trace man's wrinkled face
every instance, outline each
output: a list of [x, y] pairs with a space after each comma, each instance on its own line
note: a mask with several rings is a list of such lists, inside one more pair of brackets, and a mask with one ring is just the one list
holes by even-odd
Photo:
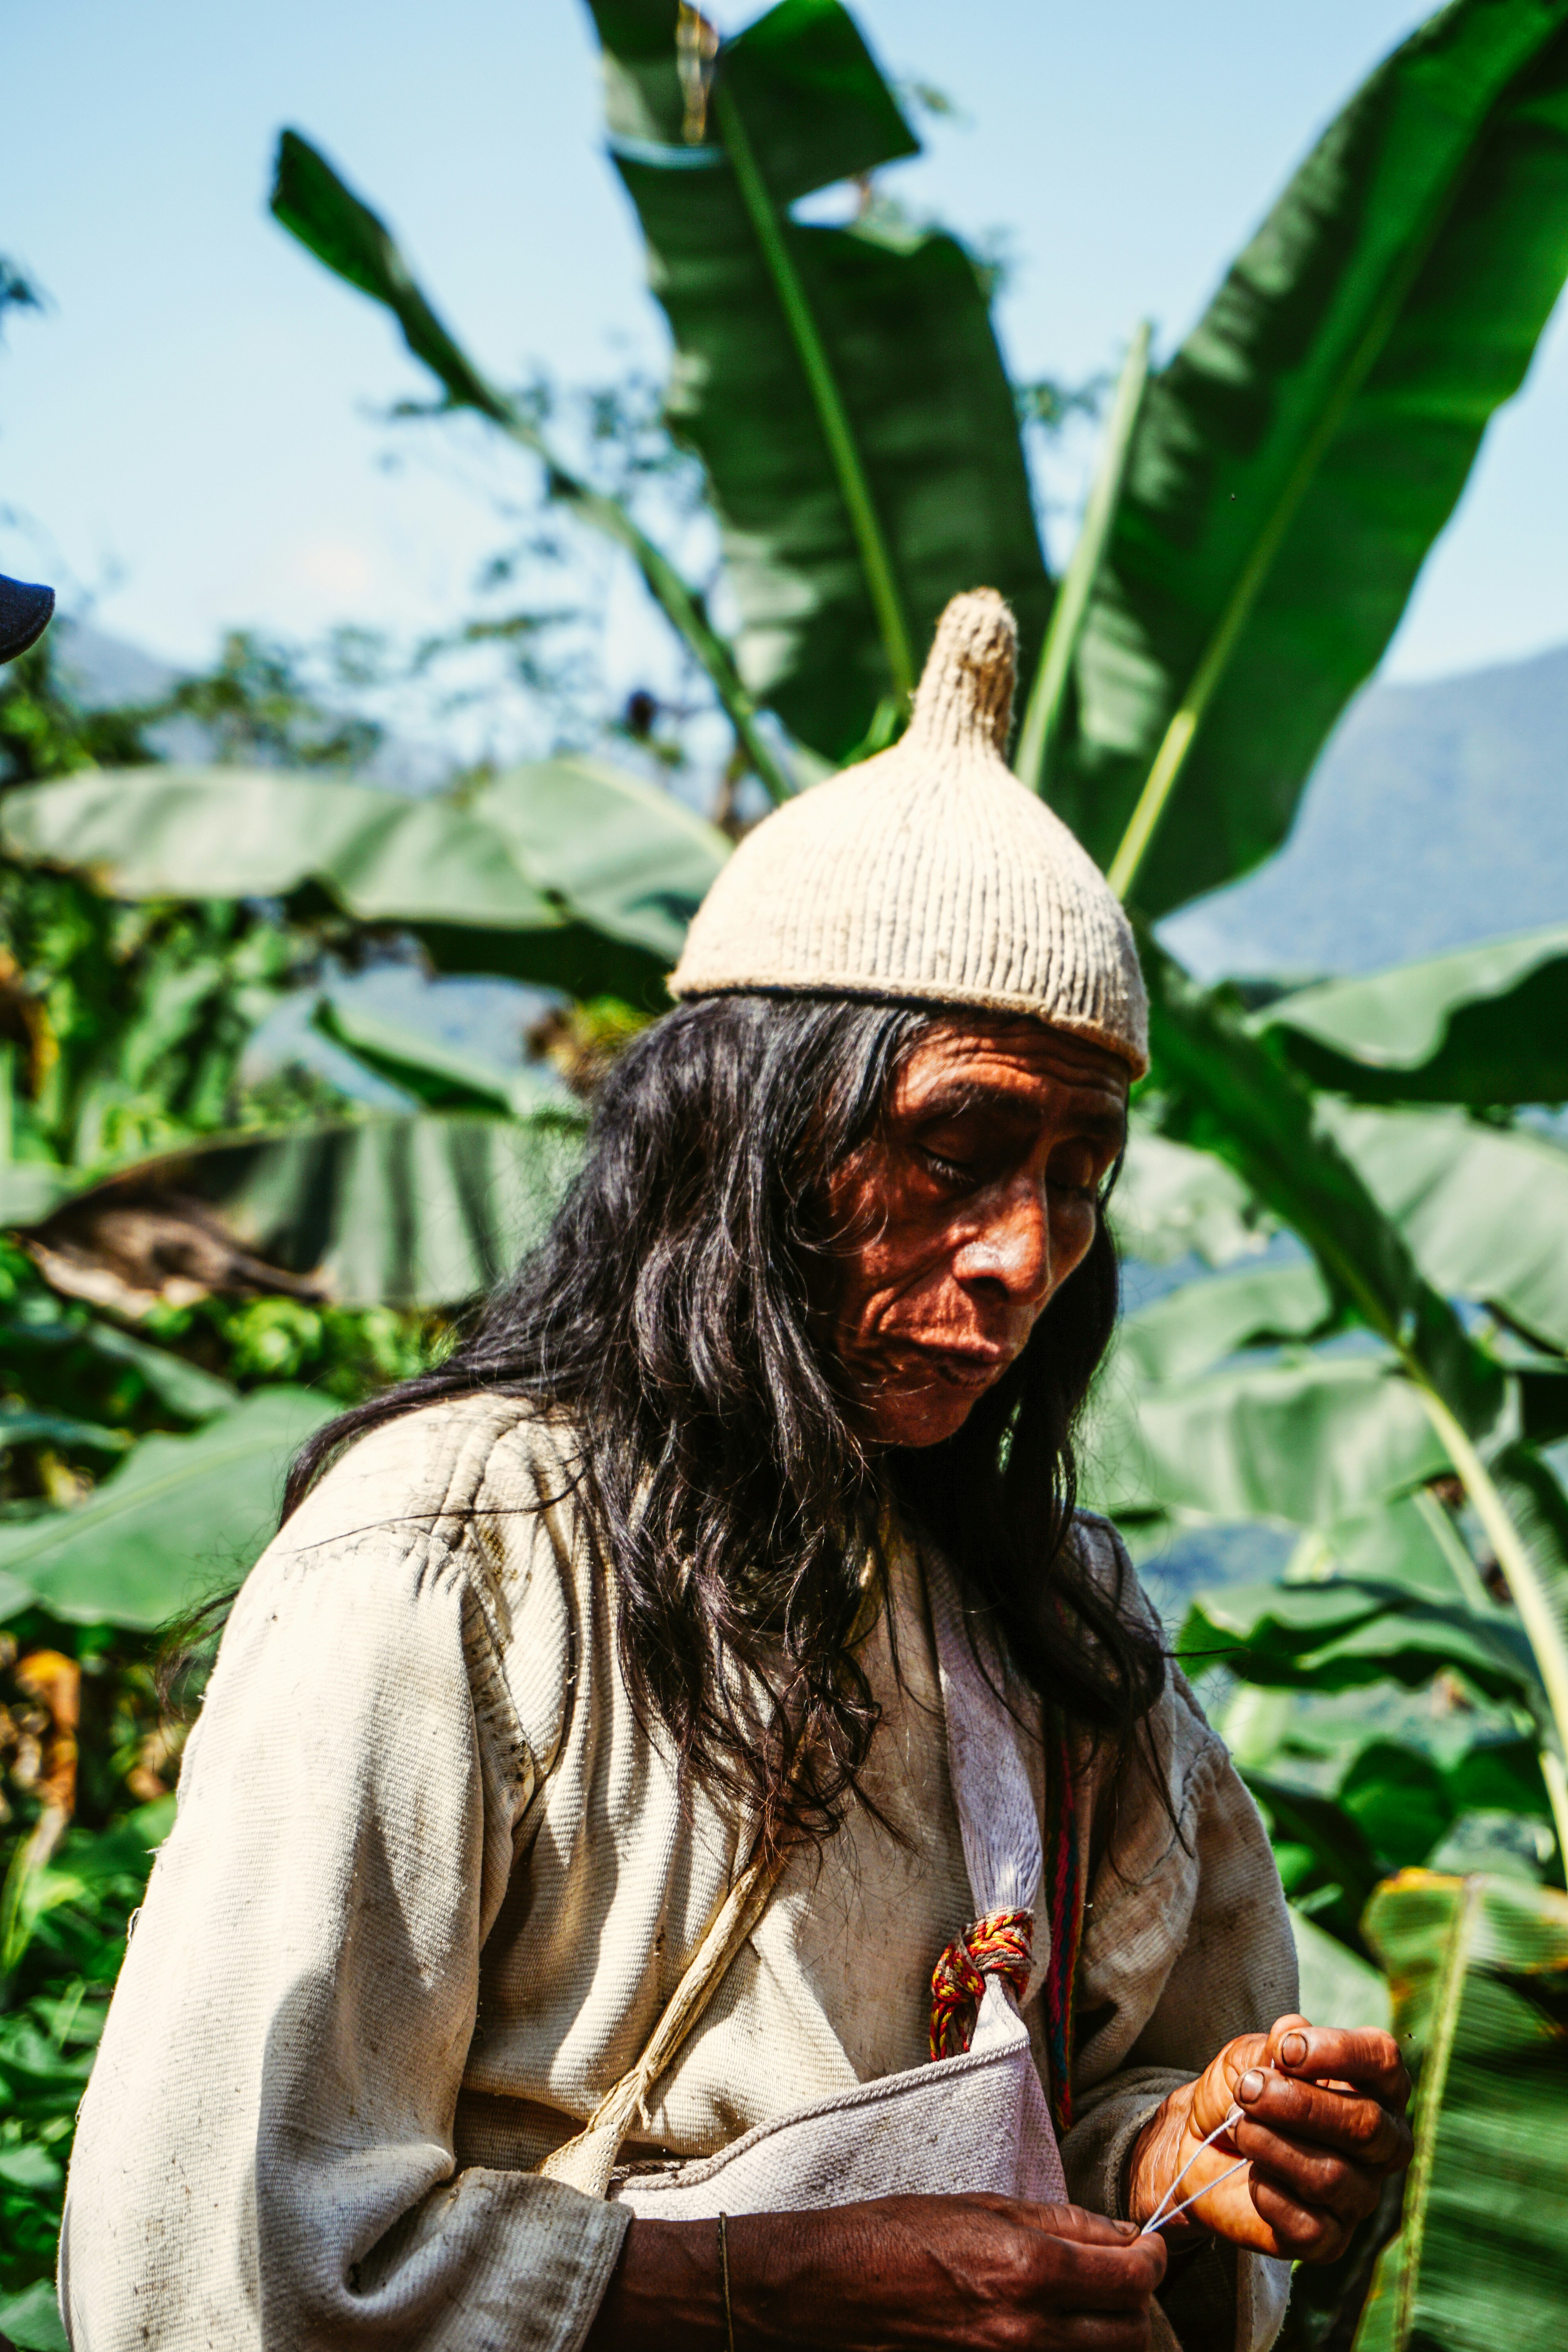
[[947, 1439], [1021, 1353], [1041, 1312], [1086, 1255], [1096, 1234], [1097, 1193], [1125, 1143], [1128, 1069], [1115, 1055], [1030, 1020], [982, 1017], [941, 1022], [918, 1043], [893, 1085], [879, 1129], [829, 1183], [833, 1229], [844, 1236], [835, 1335], [837, 1356], [879, 1441], [921, 1447]]

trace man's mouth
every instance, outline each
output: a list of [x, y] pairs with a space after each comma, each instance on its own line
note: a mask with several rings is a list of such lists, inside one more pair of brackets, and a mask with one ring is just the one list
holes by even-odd
[[1003, 1348], [945, 1349], [919, 1345], [914, 1351], [919, 1362], [947, 1385], [963, 1390], [980, 1391], [991, 1386], [1012, 1361], [1012, 1351]]

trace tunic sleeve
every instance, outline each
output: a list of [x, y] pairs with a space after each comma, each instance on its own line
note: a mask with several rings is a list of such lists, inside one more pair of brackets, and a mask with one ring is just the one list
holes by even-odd
[[[502, 1673], [483, 1578], [473, 1573], [466, 1514], [448, 1508], [463, 1466], [447, 1454], [413, 1475], [407, 1456], [437, 1440], [404, 1422], [400, 1463], [384, 1433], [353, 1451], [266, 1554], [237, 1601], [182, 1776], [177, 1825], [157, 1862], [116, 1992], [73, 2152], [61, 2261], [61, 2302], [75, 2352], [213, 2347], [224, 2352], [575, 2352], [600, 2303], [627, 2225], [617, 2209], [529, 2174], [455, 2165], [453, 2135], [458, 2093], [475, 2024], [481, 1948], [505, 1892], [538, 1772]], [[394, 1496], [433, 1504], [386, 1518], [389, 1467]]]

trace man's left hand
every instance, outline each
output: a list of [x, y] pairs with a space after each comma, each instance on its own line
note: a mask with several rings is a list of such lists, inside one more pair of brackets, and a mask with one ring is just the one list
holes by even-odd
[[[1293, 2014], [1279, 2019], [1268, 2033], [1241, 2036], [1226, 2044], [1201, 2076], [1165, 2100], [1141, 2134], [1130, 2162], [1128, 2211], [1139, 2223], [1149, 2220], [1183, 2164], [1195, 2158], [1172, 2204], [1205, 2190], [1193, 2208], [1163, 2232], [1173, 2247], [1202, 2230], [1262, 2252], [1314, 2263], [1331, 2262], [1343, 2249], [1356, 2223], [1376, 2207], [1384, 2179], [1409, 2164], [1413, 2138], [1405, 2115], [1410, 2083], [1393, 2037], [1378, 2030], [1315, 2027]], [[1234, 2105], [1244, 2118], [1198, 2153], [1200, 2143], [1222, 2124]], [[1244, 2158], [1247, 2168], [1219, 2179]]]

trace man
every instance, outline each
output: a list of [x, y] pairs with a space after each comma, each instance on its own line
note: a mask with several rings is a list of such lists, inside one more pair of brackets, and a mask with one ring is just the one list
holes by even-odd
[[1115, 1264], [1102, 1210], [1146, 1052], [1142, 982], [1122, 913], [1071, 835], [1003, 766], [1014, 667], [1011, 616], [988, 591], [949, 606], [903, 741], [759, 825], [713, 886], [671, 983], [679, 1008], [637, 1040], [605, 1085], [585, 1166], [544, 1244], [443, 1367], [340, 1422], [297, 1465], [285, 1528], [239, 1594], [183, 1769], [178, 1824], [153, 1873], [81, 2116], [62, 2243], [61, 2300], [77, 2352], [131, 2345], [658, 2352], [661, 2347], [1007, 2345], [1134, 2352], [1152, 2336], [1261, 2352], [1279, 2329], [1290, 2259], [1331, 2257], [1408, 2153], [1404, 2074], [1389, 2037], [1307, 2025], [1279, 1886], [1257, 1813], [1178, 1677], [1112, 1529], [1073, 1514], [1071, 1428], [1115, 1318]]

